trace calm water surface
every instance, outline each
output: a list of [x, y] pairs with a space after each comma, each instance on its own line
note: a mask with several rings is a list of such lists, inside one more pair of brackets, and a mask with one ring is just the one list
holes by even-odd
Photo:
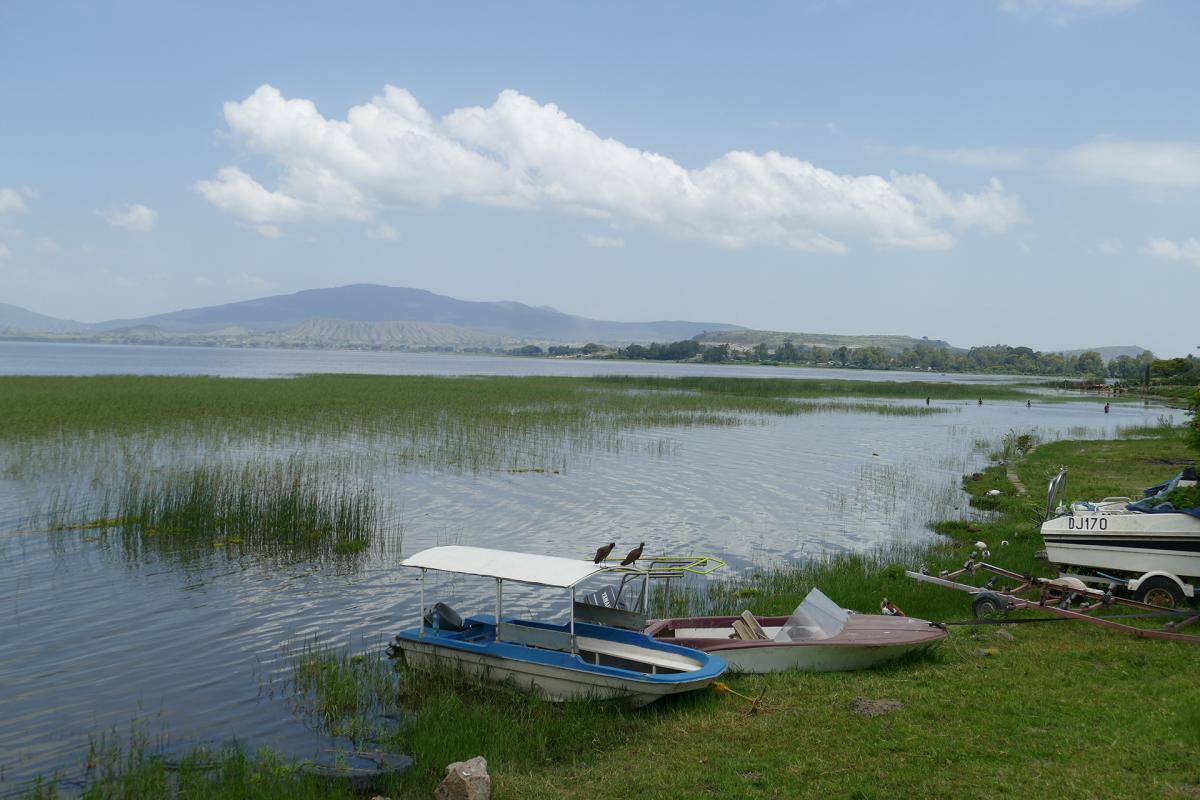
[[[296, 713], [285, 684], [289, 662], [285, 650], [311, 637], [361, 650], [379, 647], [395, 630], [416, 621], [416, 582], [395, 565], [408, 554], [436, 544], [459, 543], [582, 557], [609, 540], [626, 549], [646, 540], [648, 551], [720, 555], [736, 570], [891, 541], [919, 541], [931, 536], [924, 524], [958, 512], [960, 476], [987, 460], [980, 440], [993, 442], [1009, 430], [1034, 431], [1043, 439], [1112, 435], [1119, 426], [1152, 423], [1169, 410], [1117, 405], [1107, 416], [1093, 403], [1036, 405], [943, 403], [948, 413], [919, 418], [831, 412], [783, 418], [748, 417], [739, 427], [649, 429], [623, 434], [615, 445], [570, 454], [560, 471], [463, 473], [449, 467], [414, 470], [380, 462], [368, 475], [398, 517], [384, 544], [355, 568], [229, 559], [220, 554], [185, 565], [169, 559], [133, 561], [88, 531], [46, 532], [33, 522], [55, 489], [103, 486], [105, 463], [41, 468], [0, 447], [0, 793], [43, 773], [78, 776], [90, 735], [139, 723], [170, 753], [200, 743], [238, 741], [252, 749], [268, 745], [292, 757], [311, 757], [336, 744]], [[193, 348], [141, 348], [134, 371], [126, 348], [61, 347], [64, 362], [41, 366], [50, 373], [95, 350], [110, 372], [167, 371], [257, 375], [315, 371], [399, 371], [420, 362], [437, 369], [486, 372], [473, 363], [531, 371], [562, 362], [444, 356], [201, 350], [200, 355], [169, 353]], [[436, 595], [467, 612], [489, 609], [492, 589], [485, 581], [465, 578], [430, 582]], [[505, 606], [515, 612], [561, 614], [563, 598], [511, 588]], [[0, 345], [0, 372], [22, 372], [29, 346]], [[363, 449], [362, 440], [321, 443], [322, 452]], [[568, 362], [566, 368], [591, 369], [602, 362]], [[361, 358], [379, 369], [346, 362]]]
[[111, 374], [209, 375], [229, 377], [271, 377], [317, 373], [342, 373], [412, 375], [543, 375], [584, 376], [612, 374], [665, 376], [686, 375], [713, 375], [747, 377], [779, 377], [902, 381], [933, 380], [961, 383], [997, 383], [1031, 379], [1013, 376], [922, 373], [914, 372], [692, 364], [657, 362], [515, 357], [505, 356], [367, 351], [114, 345], [0, 341], [0, 375], [88, 375]]

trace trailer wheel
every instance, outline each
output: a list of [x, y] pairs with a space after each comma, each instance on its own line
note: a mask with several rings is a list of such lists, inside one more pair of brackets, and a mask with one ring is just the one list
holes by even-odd
[[1163, 576], [1152, 576], [1141, 583], [1135, 593], [1135, 599], [1145, 603], [1166, 608], [1176, 608], [1184, 603], [1185, 597], [1179, 586], [1172, 580]]
[[999, 595], [993, 592], [983, 591], [976, 595], [971, 605], [972, 616], [976, 619], [994, 618], [1007, 612], [1007, 601]]

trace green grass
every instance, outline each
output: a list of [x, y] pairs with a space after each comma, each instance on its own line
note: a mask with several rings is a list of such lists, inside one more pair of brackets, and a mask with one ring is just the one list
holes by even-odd
[[[562, 472], [571, 456], [584, 451], [621, 449], [625, 432], [655, 427], [724, 426], [761, 423], [771, 417], [813, 413], [868, 413], [907, 417], [943, 413], [948, 409], [895, 401], [963, 393], [949, 384], [862, 384], [852, 381], [763, 381], [748, 379], [645, 380], [634, 378], [470, 377], [313, 375], [283, 379], [236, 379], [170, 376], [0, 377], [0, 471], [20, 480], [93, 471], [99, 483], [121, 472], [140, 473], [149, 464], [194, 460], [196, 452], [335, 450], [343, 460], [371, 468], [383, 464], [409, 469], [448, 468], [469, 472], [518, 469]], [[1010, 397], [1014, 390], [985, 386], [977, 391]]]
[[217, 553], [231, 559], [252, 553], [258, 556], [300, 558], [349, 558], [369, 548], [385, 524], [385, 515], [372, 485], [356, 485], [347, 476], [325, 473], [319, 464], [298, 456], [281, 462], [255, 461], [240, 465], [201, 466], [149, 472], [129, 478], [113, 498], [102, 502], [100, 516], [80, 523], [58, 523], [57, 528], [100, 529], [102, 538], [116, 537], [127, 556], [136, 560], [152, 555], [184, 560], [204, 560]]
[[356, 748], [369, 744], [381, 744], [394, 733], [400, 722], [397, 712], [404, 700], [404, 684], [393, 662], [384, 657], [381, 647], [354, 654], [349, 648], [332, 648], [315, 641], [307, 641], [292, 655], [290, 686], [296, 711], [332, 736], [349, 738]]
[[[945, 384], [705, 378], [667, 379], [620, 377], [572, 378], [546, 377], [447, 377], [348, 375], [309, 375], [283, 379], [246, 379], [174, 376], [0, 377], [0, 441], [63, 433], [140, 432], [171, 428], [196, 429], [219, 423], [230, 433], [294, 430], [325, 432], [423, 429], [459, 421], [476, 429], [499, 427], [516, 433], [531, 429], [565, 430], [589, 421], [609, 420], [642, 426], [684, 424], [743, 413], [792, 414], [808, 410], [788, 399], [833, 397], [915, 399], [931, 395], [937, 398], [1026, 398], [1028, 393], [1006, 387]], [[887, 406], [855, 405], [854, 411], [876, 411]]]

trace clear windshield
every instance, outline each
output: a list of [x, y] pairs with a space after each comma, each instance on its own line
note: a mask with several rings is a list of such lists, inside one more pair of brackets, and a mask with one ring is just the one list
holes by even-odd
[[775, 641], [794, 641], [827, 639], [840, 633], [848, 618], [848, 612], [840, 607], [818, 589], [814, 587], [795, 610], [775, 637]]

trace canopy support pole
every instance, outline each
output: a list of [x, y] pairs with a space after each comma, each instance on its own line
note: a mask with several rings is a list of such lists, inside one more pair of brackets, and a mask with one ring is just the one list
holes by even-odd
[[420, 590], [420, 602], [418, 611], [419, 619], [419, 636], [423, 638], [425, 631], [424, 619], [425, 601], [425, 596], [424, 594], [426, 569], [422, 568], [419, 580]]
[[570, 645], [572, 654], [575, 654], [579, 651], [576, 645], [575, 630], [575, 607], [576, 593], [575, 586], [570, 586], [570, 618], [569, 625]]
[[496, 641], [500, 641], [501, 635], [502, 596], [502, 579], [496, 578], [496, 603], [495, 607], [496, 621], [495, 629], [496, 637]]

